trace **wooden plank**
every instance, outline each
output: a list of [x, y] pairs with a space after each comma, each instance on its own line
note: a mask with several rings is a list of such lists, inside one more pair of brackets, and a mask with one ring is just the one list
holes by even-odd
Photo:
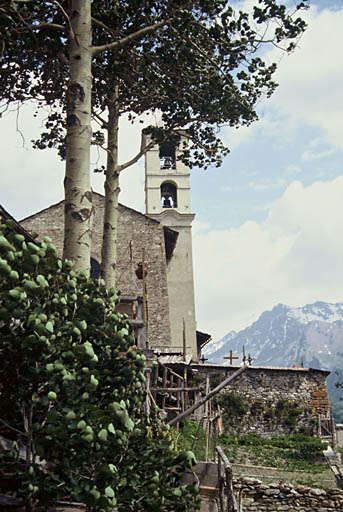
[[223, 461], [225, 465], [226, 466], [230, 466], [230, 464], [229, 460], [223, 450], [220, 446], [217, 446], [217, 451], [219, 455]]
[[[167, 368], [164, 368], [163, 371], [163, 388], [166, 388], [167, 382]], [[167, 397], [163, 396], [162, 401], [162, 408], [163, 410], [165, 406], [165, 402], [166, 398]]]
[[167, 387], [163, 388], [159, 387], [153, 387], [149, 389], [152, 391], [150, 392], [163, 392], [167, 393], [178, 392], [186, 392], [199, 391], [203, 391], [203, 387]]
[[218, 488], [205, 486], [200, 485], [199, 489], [199, 493], [202, 497], [203, 496], [209, 497], [214, 499], [219, 497], [219, 490]]
[[181, 376], [168, 367], [163, 363], [158, 360], [159, 365], [163, 368], [167, 368], [169, 373], [177, 378], [182, 378], [183, 380], [182, 376]]
[[217, 446], [218, 460], [218, 467], [221, 465], [219, 461], [222, 461], [224, 466], [224, 475], [225, 475], [223, 483], [223, 487], [222, 492], [226, 490], [227, 498], [227, 512], [238, 512], [237, 504], [236, 501], [233, 490], [233, 477], [232, 468], [230, 463], [226, 455], [220, 446]]
[[211, 398], [227, 385], [238, 377], [248, 369], [248, 365], [244, 365], [237, 371], [227, 378], [209, 393], [204, 397], [192, 406], [183, 412], [175, 418], [169, 422], [169, 425], [173, 425], [178, 423], [183, 418], [190, 415], [193, 411], [200, 407]]

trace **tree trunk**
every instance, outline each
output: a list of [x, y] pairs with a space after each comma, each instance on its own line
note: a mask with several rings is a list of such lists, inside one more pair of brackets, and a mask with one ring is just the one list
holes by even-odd
[[108, 138], [107, 145], [107, 160], [105, 185], [105, 198], [104, 219], [103, 232], [102, 253], [101, 274], [105, 282], [107, 288], [114, 287], [116, 278], [117, 231], [118, 217], [118, 199], [120, 190], [119, 185], [118, 156], [119, 109], [118, 100], [118, 86], [115, 86], [114, 91], [109, 97], [108, 108], [108, 119], [107, 134]]
[[70, 0], [69, 23], [69, 56], [70, 76], [67, 93], [67, 106], [66, 167], [64, 186], [65, 190], [65, 219], [64, 258], [74, 260], [76, 270], [89, 270], [90, 266], [92, 202], [92, 194], [90, 184], [90, 157], [91, 131], [91, 89], [92, 81], [91, 66], [92, 58], [91, 47], [92, 39], [91, 16], [91, 0]]

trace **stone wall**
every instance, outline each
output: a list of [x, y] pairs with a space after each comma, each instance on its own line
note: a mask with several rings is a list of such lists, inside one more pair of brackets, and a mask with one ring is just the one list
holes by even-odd
[[[160, 223], [130, 208], [119, 204], [117, 259], [117, 287], [123, 295], [137, 296], [142, 294], [142, 281], [137, 279], [135, 272], [138, 263], [142, 261], [142, 248], [145, 248], [145, 261], [148, 267], [147, 284], [149, 328], [148, 326], [148, 336], [150, 346], [170, 345], [170, 333], [169, 310], [164, 232]], [[47, 235], [52, 238], [60, 256], [62, 257], [64, 233], [64, 201], [60, 202], [19, 222], [30, 233], [36, 232], [41, 236]], [[103, 226], [104, 196], [93, 192], [93, 203], [95, 212], [92, 229], [92, 257], [100, 263]]]
[[343, 511], [343, 491], [338, 489], [321, 490], [287, 483], [272, 484], [268, 485], [264, 484], [259, 480], [244, 478], [234, 479], [234, 491], [237, 497], [237, 501], [242, 500], [243, 510], [246, 512], [314, 512]]
[[[256, 367], [250, 366], [247, 371], [234, 380], [224, 392], [233, 392], [241, 397], [248, 406], [248, 412], [234, 423], [234, 429], [242, 434], [252, 432], [267, 436], [277, 433], [288, 433], [293, 431], [310, 430], [316, 432], [319, 413], [324, 417], [329, 417], [330, 407], [326, 385], [326, 379], [330, 372], [321, 370], [301, 368], [282, 368]], [[221, 380], [235, 372], [239, 367], [225, 367], [218, 365], [204, 365], [204, 371], [213, 377], [220, 375]], [[195, 367], [202, 371], [200, 364]]]

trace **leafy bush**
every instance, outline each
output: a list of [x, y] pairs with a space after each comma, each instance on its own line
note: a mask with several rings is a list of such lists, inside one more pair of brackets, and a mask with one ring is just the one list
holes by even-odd
[[[205, 431], [199, 423], [186, 419], [180, 423], [180, 427], [178, 432], [175, 431], [177, 445], [184, 451], [190, 450], [194, 451], [197, 459], [202, 461], [206, 460], [206, 452], [207, 436]], [[211, 438], [210, 447], [213, 454], [213, 441]]]
[[289, 431], [294, 431], [297, 425], [298, 419], [300, 415], [304, 412], [302, 408], [297, 407], [297, 404], [287, 399], [281, 399], [276, 403], [275, 407], [270, 407], [266, 409], [264, 416], [265, 419], [274, 422], [276, 422], [285, 426], [288, 427]]
[[181, 473], [194, 463], [193, 453], [184, 454], [175, 448], [168, 431], [154, 415], [147, 419], [143, 410], [145, 357], [136, 351], [125, 320], [114, 310], [117, 297], [114, 289], [106, 290], [103, 282], [99, 283], [73, 271], [72, 263], [59, 260], [49, 237], [40, 243], [26, 242], [23, 236], [12, 230], [14, 224], [9, 220], [0, 229], [0, 337], [1, 341], [0, 388], [0, 434], [13, 441], [11, 451], [1, 452], [1, 471], [16, 475], [18, 484], [17, 495], [24, 499], [28, 511], [33, 503], [46, 507], [62, 497], [85, 503], [90, 511], [127, 510], [143, 510], [176, 511], [197, 510], [196, 487], [181, 485]]
[[242, 396], [236, 393], [232, 392], [226, 392], [224, 393], [220, 393], [215, 399], [215, 404], [220, 406], [222, 410], [222, 414], [224, 426], [227, 428], [238, 425], [249, 410], [249, 406]]

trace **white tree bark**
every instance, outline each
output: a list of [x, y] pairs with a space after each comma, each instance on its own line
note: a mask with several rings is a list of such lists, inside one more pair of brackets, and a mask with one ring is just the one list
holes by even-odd
[[119, 185], [118, 152], [119, 109], [118, 106], [118, 86], [115, 86], [114, 92], [109, 95], [107, 137], [108, 135], [107, 148], [107, 160], [105, 186], [105, 197], [104, 220], [102, 250], [102, 255], [101, 274], [105, 282], [107, 288], [114, 287], [116, 279], [116, 264], [117, 242], [118, 208], [118, 198], [120, 190]]
[[69, 22], [69, 54], [70, 76], [67, 93], [67, 116], [66, 155], [66, 168], [64, 185], [65, 189], [65, 219], [64, 258], [74, 260], [76, 270], [89, 270], [90, 266], [91, 237], [92, 195], [90, 184], [90, 159], [91, 129], [91, 94], [92, 76], [91, 71], [92, 55], [91, 0], [70, 0]]

